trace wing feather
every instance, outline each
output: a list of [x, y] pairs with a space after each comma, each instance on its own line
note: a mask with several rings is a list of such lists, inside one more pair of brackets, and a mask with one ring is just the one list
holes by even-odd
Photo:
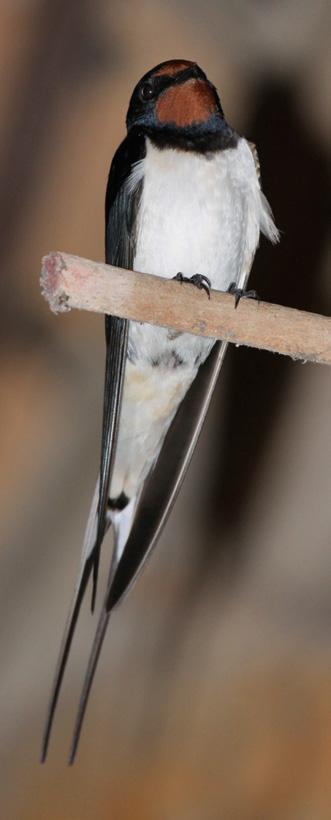
[[[41, 755], [42, 763], [46, 759], [55, 712], [73, 637], [81, 605], [91, 575], [93, 572], [92, 610], [95, 602], [99, 561], [101, 545], [108, 526], [108, 520], [106, 515], [109, 485], [114, 464], [124, 378], [128, 335], [128, 321], [119, 318], [106, 316], [106, 364], [100, 472], [92, 503], [84, 540], [80, 572], [61, 646], [46, 716]], [[128, 268], [132, 267], [134, 250], [135, 220], [139, 205], [140, 187], [129, 188], [126, 184], [132, 169], [143, 155], [144, 143], [140, 137], [131, 136], [125, 139], [114, 156], [109, 175], [106, 196], [106, 259], [108, 263]]]

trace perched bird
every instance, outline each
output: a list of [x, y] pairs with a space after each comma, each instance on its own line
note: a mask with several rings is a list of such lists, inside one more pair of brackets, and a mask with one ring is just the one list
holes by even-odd
[[[261, 230], [273, 243], [279, 238], [272, 214], [260, 187], [258, 158], [255, 149], [226, 122], [216, 89], [196, 63], [185, 60], [165, 61], [144, 75], [133, 91], [127, 115], [127, 136], [117, 150], [111, 165], [106, 196], [106, 261], [112, 265], [190, 282], [201, 288], [203, 299], [210, 288], [234, 293], [236, 301], [244, 292]], [[86, 530], [80, 573], [59, 657], [43, 739], [42, 760], [46, 758], [52, 722], [81, 602], [91, 575], [93, 579], [92, 610], [95, 602], [100, 547], [110, 524], [114, 532], [114, 546], [106, 592], [83, 687], [69, 759], [74, 760], [87, 701], [110, 613], [134, 582], [157, 539], [189, 464], [209, 403], [227, 344], [150, 325], [106, 316], [106, 371], [100, 472]]]

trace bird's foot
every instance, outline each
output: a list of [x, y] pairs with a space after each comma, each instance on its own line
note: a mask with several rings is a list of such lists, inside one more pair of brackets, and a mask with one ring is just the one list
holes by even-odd
[[252, 289], [250, 290], [245, 290], [241, 288], [238, 288], [235, 282], [232, 282], [229, 287], [227, 292], [233, 295], [235, 299], [235, 307], [236, 309], [241, 298], [247, 298], [254, 299], [259, 301], [259, 297], [256, 291]]
[[207, 294], [210, 300], [210, 293], [211, 283], [208, 277], [200, 274], [195, 274], [189, 278], [185, 276], [180, 272], [175, 275], [173, 279], [182, 283], [191, 283], [199, 289], [205, 290]]

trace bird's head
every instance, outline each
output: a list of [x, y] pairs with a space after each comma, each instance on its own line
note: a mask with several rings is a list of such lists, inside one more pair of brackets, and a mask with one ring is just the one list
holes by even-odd
[[215, 134], [229, 130], [233, 133], [225, 121], [218, 93], [203, 71], [196, 63], [185, 60], [170, 60], [160, 64], [145, 74], [136, 86], [131, 98], [127, 116], [127, 127], [129, 132], [134, 128], [141, 130], [157, 140], [162, 145], [162, 139], [166, 144], [184, 141], [187, 149], [194, 148], [197, 140], [207, 134]]

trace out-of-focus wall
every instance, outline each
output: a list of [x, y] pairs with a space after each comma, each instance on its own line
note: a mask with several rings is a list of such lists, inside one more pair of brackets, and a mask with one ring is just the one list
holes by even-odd
[[298, 364], [267, 354], [242, 349], [229, 352], [204, 432], [180, 497], [148, 569], [113, 619], [98, 671], [75, 767], [66, 768], [66, 755], [77, 700], [96, 620], [84, 609], [57, 716], [49, 759], [43, 768], [38, 763], [40, 739], [54, 665], [78, 565], [81, 539], [98, 466], [104, 351], [102, 319], [79, 313], [54, 318], [41, 298], [38, 281], [41, 255], [55, 248], [97, 259], [103, 259], [103, 196], [111, 157], [124, 133], [125, 114], [132, 87], [144, 72], [165, 58], [182, 57], [197, 60], [218, 87], [228, 120], [259, 147], [263, 184], [281, 231], [281, 244], [275, 249], [262, 242], [250, 281], [263, 298], [324, 313], [330, 312], [329, 246], [327, 238], [327, 175], [330, 128], [329, 3], [286, 0], [282, 3], [228, 2], [91, 1], [6, 2], [0, 10], [0, 206], [2, 317], [0, 434], [1, 438], [1, 665], [0, 682], [1, 816], [9, 820], [109, 820], [264, 820], [329, 819], [331, 811], [330, 534], [330, 375], [326, 368]]

